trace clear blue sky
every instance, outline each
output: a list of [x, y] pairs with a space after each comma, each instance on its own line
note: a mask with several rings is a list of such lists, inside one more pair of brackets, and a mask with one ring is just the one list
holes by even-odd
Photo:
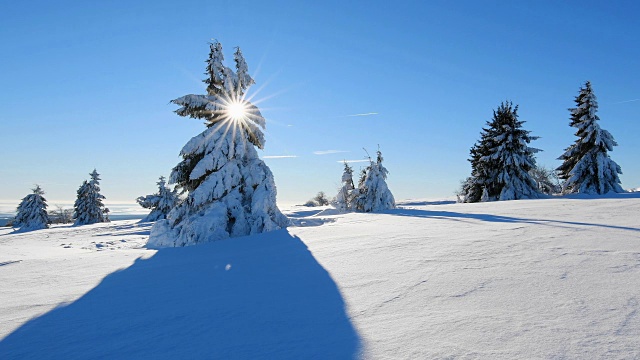
[[[639, 161], [640, 62], [640, 27], [637, 22], [640, 5], [634, 1], [464, 1], [392, 2], [300, 1], [5, 1], [0, 7], [0, 56], [1, 134], [0, 201], [20, 201], [37, 182], [45, 191], [50, 204], [74, 200], [78, 186], [95, 167], [102, 176], [102, 191], [108, 202], [133, 202], [136, 197], [154, 192], [159, 175], [168, 176], [182, 146], [205, 128], [200, 121], [176, 116], [169, 101], [185, 94], [204, 94], [203, 73], [210, 38], [219, 39], [231, 67], [233, 47], [241, 46], [256, 81], [261, 110], [267, 121], [267, 143], [262, 155], [274, 173], [281, 203], [302, 202], [321, 190], [333, 195], [339, 185], [343, 166], [338, 161], [364, 158], [363, 147], [374, 153], [379, 143], [390, 173], [388, 183], [397, 199], [451, 196], [461, 180], [469, 175], [468, 151], [500, 102], [508, 99], [519, 105], [524, 127], [542, 138], [531, 144], [543, 150], [537, 162], [550, 168], [560, 165], [555, 159], [575, 140], [567, 111], [582, 84], [590, 79], [600, 103], [601, 126], [611, 132], [619, 144], [610, 156], [623, 167], [623, 188], [640, 187]], [[320, 155], [313, 153], [331, 150], [342, 152]]]

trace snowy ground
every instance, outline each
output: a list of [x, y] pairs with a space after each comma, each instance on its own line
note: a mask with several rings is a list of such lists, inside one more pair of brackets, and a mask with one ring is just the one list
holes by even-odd
[[153, 250], [144, 249], [150, 225], [127, 221], [78, 227], [65, 226], [27, 233], [11, 233], [10, 229], [0, 229], [0, 359], [27, 358], [155, 358], [326, 359], [366, 358], [379, 359], [478, 358], [629, 359], [640, 356], [640, 193], [597, 199], [554, 199], [475, 204], [414, 201], [405, 203], [402, 208], [381, 214], [338, 214], [330, 208], [294, 208], [288, 212], [295, 226], [271, 233], [188, 248]]

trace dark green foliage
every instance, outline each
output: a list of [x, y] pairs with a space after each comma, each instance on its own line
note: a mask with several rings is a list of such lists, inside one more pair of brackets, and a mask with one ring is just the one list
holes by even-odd
[[480, 140], [471, 148], [469, 161], [472, 167], [471, 177], [463, 185], [464, 195], [461, 199], [466, 202], [501, 200], [509, 200], [527, 198], [537, 198], [539, 194], [536, 183], [529, 173], [535, 166], [534, 154], [540, 150], [528, 147], [528, 143], [538, 138], [529, 135], [530, 131], [523, 130], [522, 125], [525, 121], [520, 121], [517, 114], [518, 106], [514, 107], [511, 102], [503, 102], [493, 113], [493, 117], [482, 130]]

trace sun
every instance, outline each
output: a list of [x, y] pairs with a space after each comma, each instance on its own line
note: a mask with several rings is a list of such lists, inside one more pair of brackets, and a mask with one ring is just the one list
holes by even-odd
[[248, 112], [245, 103], [241, 101], [231, 101], [226, 108], [227, 115], [230, 119], [235, 121], [244, 120], [248, 117]]

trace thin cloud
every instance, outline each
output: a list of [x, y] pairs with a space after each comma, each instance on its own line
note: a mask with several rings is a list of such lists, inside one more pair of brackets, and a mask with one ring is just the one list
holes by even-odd
[[263, 156], [263, 159], [275, 159], [292, 158], [296, 158], [299, 156], [295, 155], [273, 155], [269, 156]]
[[337, 150], [324, 150], [322, 151], [314, 151], [313, 154], [318, 155], [336, 154], [339, 153], [346, 153], [349, 151]]
[[624, 103], [635, 102], [640, 101], [640, 99], [634, 99], [630, 100], [627, 100], [613, 103], [616, 104], [620, 104]]
[[346, 115], [348, 117], [357, 117], [368, 116], [379, 115], [379, 113], [375, 112], [371, 112], [367, 113], [362, 113], [358, 114]]
[[336, 162], [341, 163], [346, 162], [349, 163], [360, 163], [367, 162], [371, 161], [366, 159], [363, 159], [359, 160], [341, 160]]

